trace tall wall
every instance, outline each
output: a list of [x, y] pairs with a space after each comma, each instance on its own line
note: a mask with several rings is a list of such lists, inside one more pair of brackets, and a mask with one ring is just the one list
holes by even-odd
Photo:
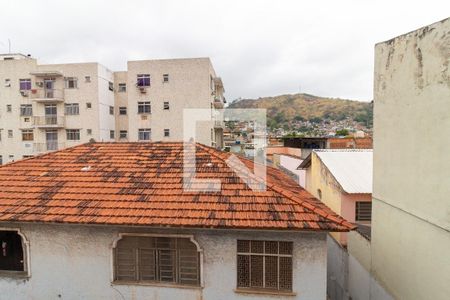
[[374, 125], [374, 179], [372, 235], [372, 271], [376, 279], [397, 299], [448, 299], [450, 292], [450, 204], [449, 200], [450, 190], [450, 138], [450, 18], [436, 23], [376, 45], [375, 50]]
[[[140, 299], [156, 300], [161, 299], [185, 299], [222, 300], [253, 299], [279, 299], [326, 300], [326, 233], [319, 233], [243, 231], [187, 230], [170, 230], [98, 226], [18, 224], [2, 224], [2, 229], [19, 227], [29, 243], [31, 274], [29, 278], [0, 277], [0, 300], [65, 299], [127, 300]], [[118, 237], [119, 232], [125, 233], [136, 232], [143, 233], [192, 234], [203, 251], [203, 288], [195, 288], [158, 285], [118, 284], [112, 283], [112, 244]], [[256, 239], [285, 240], [294, 242], [293, 262], [293, 291], [296, 296], [280, 296], [257, 294], [236, 293], [236, 275], [237, 239]]]

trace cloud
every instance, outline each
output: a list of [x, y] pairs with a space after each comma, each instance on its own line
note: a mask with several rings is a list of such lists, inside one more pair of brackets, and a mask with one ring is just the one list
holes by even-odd
[[372, 99], [373, 53], [374, 44], [445, 18], [450, 6], [446, 1], [427, 0], [427, 4], [396, 1], [295, 1], [232, 0], [222, 1], [207, 0], [115, 1], [47, 1], [43, 2], [22, 0], [3, 3], [0, 13], [0, 52], [8, 52], [8, 37], [12, 42], [12, 52], [30, 53], [42, 63], [53, 63], [97, 61], [116, 71], [126, 69], [126, 60], [141, 59], [210, 56], [218, 74], [223, 78], [229, 101], [242, 96], [252, 98], [300, 91], [326, 96], [347, 98], [368, 101]]

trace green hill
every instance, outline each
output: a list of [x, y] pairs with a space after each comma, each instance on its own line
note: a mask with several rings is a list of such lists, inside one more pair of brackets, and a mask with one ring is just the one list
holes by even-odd
[[370, 128], [372, 124], [373, 111], [372, 106], [369, 102], [364, 102], [342, 99], [320, 97], [304, 93], [300, 94], [283, 95], [272, 97], [264, 97], [256, 99], [248, 99], [236, 100], [227, 107], [232, 108], [263, 108], [267, 109], [268, 123], [271, 127], [288, 123], [291, 121], [310, 121], [315, 123], [319, 123], [325, 121], [341, 121], [346, 119], [350, 119], [363, 124]]

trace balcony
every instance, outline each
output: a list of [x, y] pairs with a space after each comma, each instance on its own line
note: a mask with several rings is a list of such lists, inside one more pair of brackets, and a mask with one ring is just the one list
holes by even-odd
[[33, 146], [33, 151], [36, 153], [42, 153], [46, 152], [59, 150], [64, 148], [66, 144], [62, 143], [58, 143], [58, 141], [46, 141], [48, 142], [38, 143], [34, 143]]
[[219, 109], [223, 108], [224, 106], [224, 99], [223, 97], [215, 96], [213, 101], [214, 107], [214, 108]]
[[222, 130], [225, 126], [224, 121], [220, 120], [214, 120], [214, 128], [222, 128]]
[[31, 99], [38, 102], [63, 102], [64, 100], [64, 90], [62, 89], [31, 89], [30, 92], [30, 99]]
[[38, 128], [63, 128], [65, 125], [65, 117], [63, 116], [49, 115], [45, 116], [35, 116], [33, 119], [33, 125]]

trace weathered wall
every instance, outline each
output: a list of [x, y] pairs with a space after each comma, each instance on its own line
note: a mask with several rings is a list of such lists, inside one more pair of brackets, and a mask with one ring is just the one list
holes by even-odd
[[[244, 299], [285, 299], [326, 300], [326, 233], [287, 233], [279, 232], [273, 233], [236, 231], [174, 230], [155, 230], [132, 228], [95, 227], [81, 226], [24, 224], [10, 226], [19, 227], [30, 243], [30, 255], [31, 277], [27, 279], [15, 279], [0, 277], [0, 300], [19, 299], [147, 299], [202, 299], [221, 300]], [[182, 288], [155, 286], [112, 284], [112, 244], [120, 232], [170, 233], [192, 234], [203, 250], [204, 288]], [[295, 297], [239, 294], [233, 291], [236, 287], [236, 239], [259, 239], [286, 240], [294, 242], [294, 280], [293, 291], [297, 293]], [[3, 223], [2, 228], [9, 227]]]
[[450, 170], [450, 69], [450, 19], [446, 19], [415, 31], [376, 45], [375, 52], [374, 131], [374, 173], [372, 247], [372, 272], [394, 297], [400, 299], [448, 299], [450, 292], [450, 217], [449, 186]]

